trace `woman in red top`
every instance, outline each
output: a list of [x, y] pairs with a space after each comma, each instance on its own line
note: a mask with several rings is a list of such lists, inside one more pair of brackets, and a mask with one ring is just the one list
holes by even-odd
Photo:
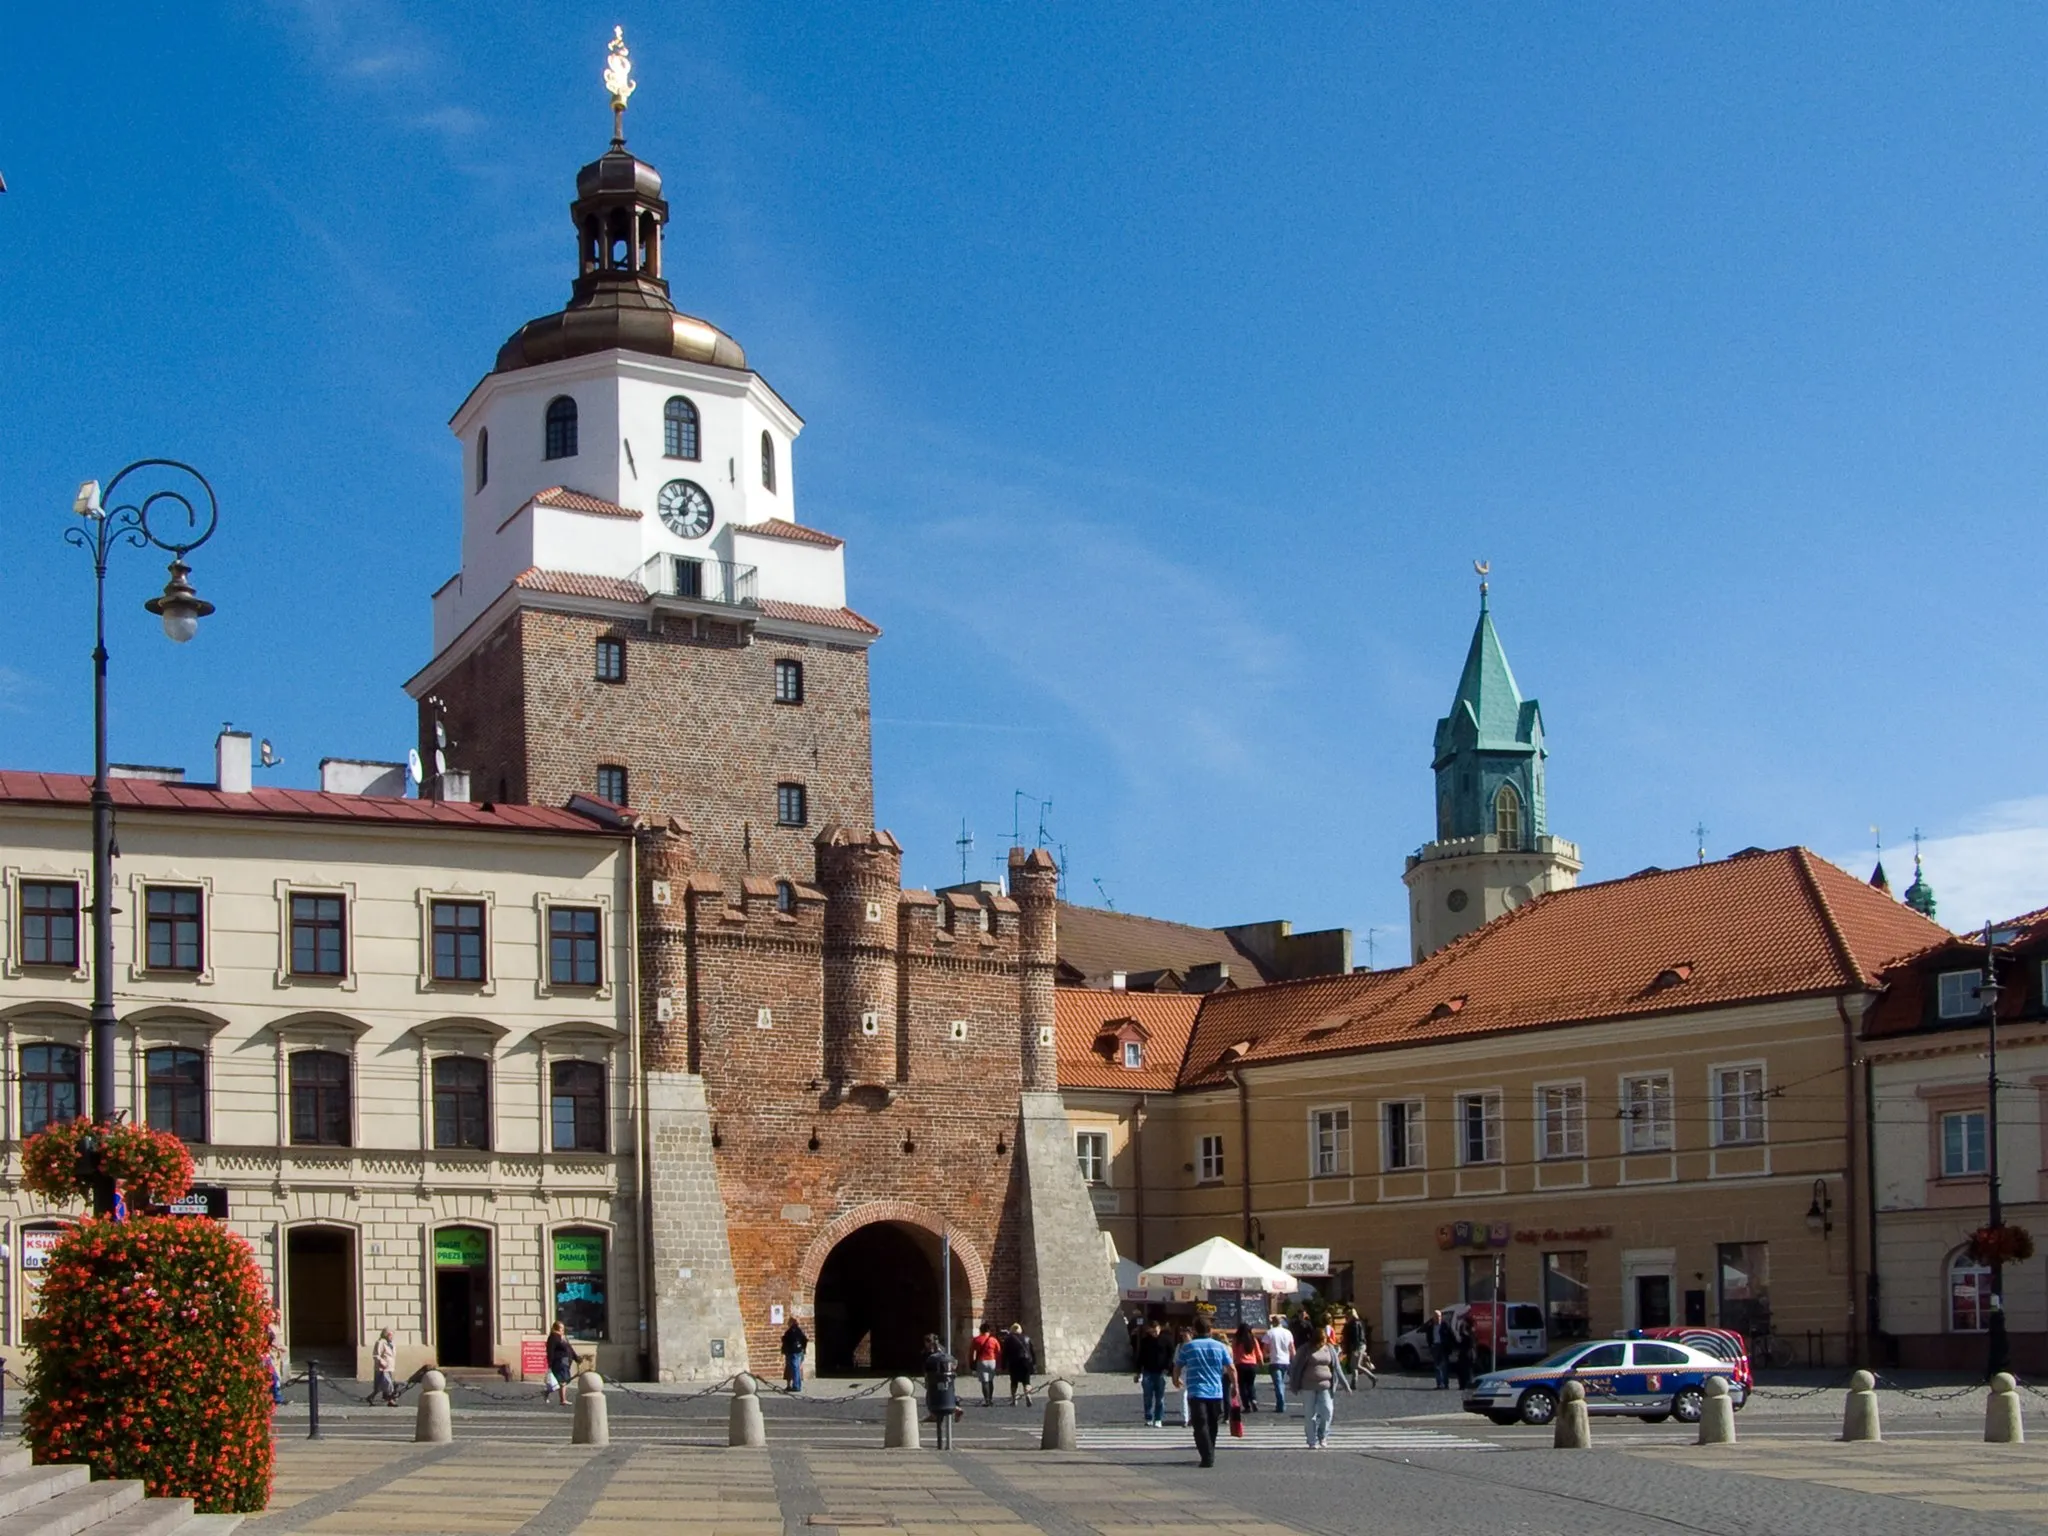
[[970, 1357], [974, 1372], [981, 1386], [985, 1406], [993, 1406], [996, 1371], [1002, 1352], [1001, 1341], [987, 1321], [983, 1321], [970, 1346]]
[[1257, 1412], [1255, 1388], [1259, 1371], [1265, 1360], [1264, 1347], [1248, 1323], [1240, 1322], [1232, 1338], [1231, 1354], [1236, 1371], [1240, 1396], [1246, 1413]]

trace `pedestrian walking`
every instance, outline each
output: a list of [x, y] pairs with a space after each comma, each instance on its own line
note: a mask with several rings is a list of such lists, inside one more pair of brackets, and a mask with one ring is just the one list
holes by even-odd
[[1475, 1378], [1474, 1360], [1476, 1341], [1471, 1315], [1469, 1311], [1456, 1324], [1455, 1356], [1457, 1380], [1461, 1390], [1470, 1391]]
[[1231, 1353], [1235, 1370], [1238, 1396], [1244, 1413], [1257, 1412], [1256, 1384], [1259, 1371], [1264, 1361], [1264, 1351], [1250, 1324], [1241, 1321], [1232, 1336]]
[[1346, 1376], [1353, 1382], [1365, 1367], [1362, 1363], [1365, 1359], [1363, 1324], [1355, 1308], [1347, 1306], [1340, 1326], [1338, 1340], [1340, 1355]]
[[976, 1377], [980, 1385], [984, 1406], [994, 1406], [996, 1373], [1002, 1357], [1002, 1340], [988, 1321], [984, 1320], [970, 1344], [970, 1357]]
[[1003, 1339], [1003, 1361], [1009, 1376], [1011, 1406], [1017, 1406], [1020, 1396], [1025, 1407], [1033, 1405], [1032, 1377], [1035, 1366], [1033, 1344], [1020, 1322], [1013, 1324]]
[[572, 1343], [567, 1339], [565, 1326], [560, 1320], [552, 1325], [545, 1342], [546, 1373], [544, 1379], [543, 1403], [553, 1402], [563, 1406], [567, 1405], [567, 1388], [576, 1373], [576, 1356]]
[[1231, 1351], [1212, 1336], [1208, 1317], [1198, 1315], [1193, 1325], [1193, 1335], [1175, 1351], [1175, 1371], [1185, 1385], [1187, 1404], [1200, 1466], [1214, 1467], [1218, 1430], [1224, 1414], [1227, 1382], [1234, 1378]]
[[1193, 1329], [1188, 1325], [1183, 1324], [1176, 1327], [1174, 1334], [1175, 1362], [1171, 1378], [1172, 1386], [1180, 1394], [1180, 1427], [1190, 1427], [1192, 1422], [1185, 1380], [1178, 1364], [1178, 1350], [1193, 1338]]
[[804, 1365], [809, 1342], [808, 1335], [793, 1315], [780, 1340], [780, 1350], [784, 1363], [785, 1389], [791, 1393], [800, 1393], [803, 1388]]
[[1140, 1332], [1136, 1347], [1136, 1370], [1142, 1393], [1144, 1422], [1149, 1427], [1163, 1427], [1168, 1375], [1173, 1368], [1175, 1344], [1166, 1337], [1159, 1319], [1150, 1319]]
[[387, 1406], [395, 1406], [397, 1402], [397, 1388], [394, 1377], [395, 1363], [395, 1334], [389, 1327], [383, 1329], [373, 1348], [373, 1390], [365, 1402], [374, 1402], [380, 1395]]
[[1323, 1341], [1313, 1349], [1298, 1356], [1293, 1369], [1295, 1384], [1306, 1405], [1305, 1432], [1307, 1447], [1312, 1450], [1327, 1449], [1329, 1432], [1334, 1418], [1334, 1387], [1342, 1372], [1341, 1352], [1337, 1346]]
[[273, 1329], [267, 1332], [266, 1349], [266, 1361], [273, 1405], [283, 1405], [283, 1387], [289, 1363]]
[[1428, 1343], [1436, 1377], [1436, 1386], [1439, 1391], [1448, 1387], [1456, 1345], [1455, 1330], [1439, 1308], [1433, 1312], [1428, 1329]]
[[1286, 1413], [1286, 1386], [1296, 1354], [1293, 1337], [1283, 1316], [1272, 1317], [1263, 1342], [1269, 1370], [1272, 1378], [1276, 1413]]

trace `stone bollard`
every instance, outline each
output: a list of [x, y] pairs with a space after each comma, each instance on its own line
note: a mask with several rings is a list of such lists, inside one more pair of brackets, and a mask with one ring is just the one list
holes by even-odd
[[1698, 1428], [1697, 1443], [1702, 1445], [1735, 1443], [1736, 1438], [1734, 1407], [1727, 1378], [1714, 1376], [1707, 1381]]
[[750, 1374], [740, 1373], [734, 1383], [734, 1396], [729, 1415], [729, 1446], [766, 1446], [764, 1419], [758, 1393], [758, 1385]]
[[1987, 1399], [1984, 1438], [1986, 1443], [2024, 1443], [2025, 1437], [2021, 1406], [2015, 1378], [2010, 1373], [2000, 1372], [1992, 1377]]
[[439, 1370], [429, 1368], [421, 1379], [422, 1389], [416, 1416], [415, 1442], [444, 1443], [452, 1440], [452, 1427], [450, 1399], [446, 1389], [446, 1378]]
[[605, 1447], [609, 1445], [608, 1412], [601, 1375], [593, 1370], [582, 1373], [578, 1378], [572, 1430], [572, 1444]]
[[1874, 1376], [1866, 1370], [1857, 1370], [1852, 1375], [1845, 1405], [1842, 1436], [1843, 1442], [1883, 1440]]
[[914, 1399], [914, 1387], [909, 1378], [900, 1376], [892, 1379], [889, 1385], [889, 1398], [886, 1408], [884, 1449], [920, 1449], [920, 1437], [917, 1405]]
[[1583, 1383], [1569, 1380], [1562, 1389], [1554, 1430], [1553, 1448], [1590, 1449], [1590, 1430]]
[[1072, 1384], [1062, 1379], [1056, 1379], [1048, 1385], [1040, 1449], [1072, 1451], [1078, 1449]]

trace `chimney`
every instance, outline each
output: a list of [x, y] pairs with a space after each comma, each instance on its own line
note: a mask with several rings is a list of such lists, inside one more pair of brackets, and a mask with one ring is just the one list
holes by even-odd
[[386, 798], [405, 798], [407, 783], [407, 768], [405, 763], [329, 758], [320, 761], [321, 789], [324, 793]]
[[216, 787], [223, 793], [249, 793], [252, 787], [252, 738], [248, 732], [223, 730], [216, 740]]
[[1110, 977], [1110, 989], [1117, 991], [1122, 991], [1127, 989], [1128, 980], [1127, 973], [1122, 970], [1113, 970]]
[[446, 769], [436, 776], [434, 798], [439, 801], [461, 803], [470, 801], [470, 774], [468, 770]]

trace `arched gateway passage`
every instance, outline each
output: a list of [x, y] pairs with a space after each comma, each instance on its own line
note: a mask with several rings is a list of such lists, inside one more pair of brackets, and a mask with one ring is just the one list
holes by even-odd
[[[941, 1331], [940, 1237], [919, 1226], [893, 1221], [877, 1221], [857, 1228], [830, 1249], [815, 1282], [813, 1343], [816, 1368], [820, 1375], [919, 1374], [924, 1361], [923, 1337]], [[966, 1258], [957, 1248], [952, 1257], [953, 1341], [957, 1353], [971, 1332], [974, 1297]]]

